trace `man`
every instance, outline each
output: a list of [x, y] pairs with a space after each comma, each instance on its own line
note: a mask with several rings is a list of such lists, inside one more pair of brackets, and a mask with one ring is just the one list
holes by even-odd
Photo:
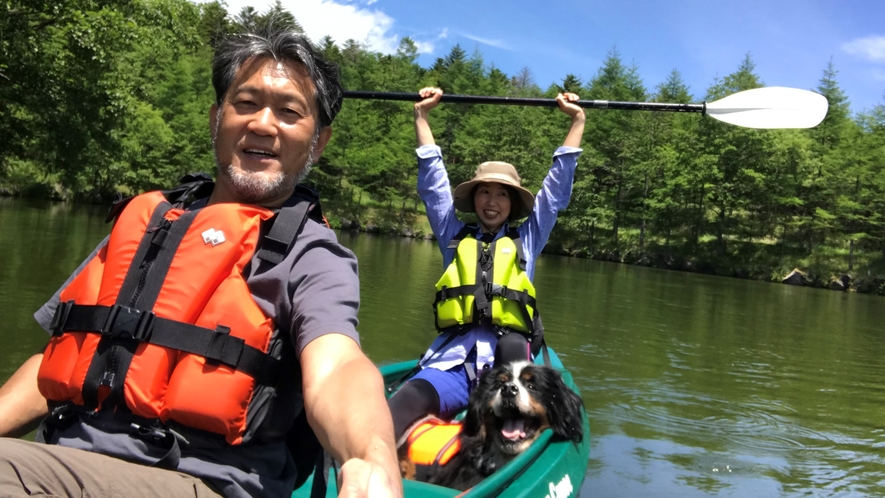
[[[342, 94], [336, 68], [318, 57], [304, 37], [271, 27], [263, 33], [233, 37], [217, 50], [212, 70], [217, 100], [209, 112], [219, 178], [210, 195], [191, 202], [184, 195], [178, 209], [169, 194], [144, 193], [119, 210], [113, 232], [34, 316], [53, 335], [45, 351], [27, 360], [0, 390], [0, 436], [21, 436], [45, 419], [38, 436], [51, 445], [0, 437], [0, 496], [27, 496], [35, 493], [65, 496], [284, 496], [290, 493], [298, 472], [283, 437], [301, 410], [322, 445], [341, 465], [341, 496], [402, 496], [392, 428], [379, 372], [360, 349], [355, 328], [359, 294], [355, 255], [338, 244], [332, 231], [305, 218], [292, 244], [271, 258], [261, 256], [279, 220], [303, 201], [295, 187], [322, 153], [332, 134], [330, 125], [341, 104]], [[289, 446], [294, 454], [308, 435], [288, 431]], [[188, 236], [202, 221], [213, 225], [198, 238]], [[96, 315], [103, 324], [88, 325]]]

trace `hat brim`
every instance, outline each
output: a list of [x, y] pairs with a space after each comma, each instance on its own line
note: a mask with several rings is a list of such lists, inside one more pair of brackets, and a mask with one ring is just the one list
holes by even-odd
[[515, 220], [527, 217], [531, 214], [534, 204], [534, 196], [530, 191], [519, 185], [515, 185], [510, 177], [503, 175], [489, 174], [480, 179], [475, 179], [464, 182], [455, 187], [453, 194], [453, 203], [456, 210], [467, 213], [475, 213], [473, 190], [479, 183], [498, 183], [510, 187], [516, 191], [519, 198], [517, 203], [512, 203], [510, 219]]

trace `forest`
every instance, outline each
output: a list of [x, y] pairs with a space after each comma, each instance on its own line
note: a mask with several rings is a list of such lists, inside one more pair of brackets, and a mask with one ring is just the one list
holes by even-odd
[[[807, 130], [757, 130], [735, 127], [696, 115], [590, 109], [570, 207], [561, 213], [546, 252], [728, 276], [778, 281], [796, 267], [804, 272], [810, 285], [825, 287], [846, 282], [857, 292], [885, 294], [885, 102], [866, 112], [851, 113], [848, 97], [839, 86], [837, 68], [823, 56], [821, 76], [814, 90], [829, 99], [829, 113], [821, 125]], [[0, 8], [0, 194], [81, 202], [108, 203], [118, 192], [126, 195], [174, 185], [184, 173], [214, 170], [207, 114], [214, 97], [210, 79], [213, 48], [223, 37], [275, 19], [301, 31], [297, 18], [278, 2], [263, 13], [250, 8], [228, 13], [222, 2], [195, 4], [185, 0], [6, 0]], [[358, 41], [326, 38], [311, 41], [329, 59], [339, 64], [345, 89], [416, 92], [421, 86], [438, 86], [451, 94], [551, 97], [566, 89], [588, 99], [689, 103], [715, 100], [735, 92], [765, 86], [750, 54], [735, 62], [735, 70], [694, 94], [675, 67], [665, 81], [650, 82], [613, 47], [593, 77], [585, 81], [570, 73], [545, 89], [538, 85], [529, 66], [508, 76], [476, 50], [470, 53], [458, 45], [427, 68], [419, 65], [416, 43], [403, 37], [395, 54], [375, 53]], [[416, 159], [411, 103], [347, 99], [333, 126], [333, 139], [307, 181], [323, 195], [325, 212], [332, 226], [422, 236], [428, 231], [415, 183]], [[555, 150], [565, 136], [569, 119], [552, 108], [443, 104], [430, 117], [453, 184], [470, 178], [477, 164], [492, 159], [516, 164], [527, 187], [538, 190]]]

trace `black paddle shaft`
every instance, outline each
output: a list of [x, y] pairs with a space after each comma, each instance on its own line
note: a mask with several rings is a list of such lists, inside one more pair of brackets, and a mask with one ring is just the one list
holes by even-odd
[[[705, 104], [690, 104], [643, 102], [632, 102], [597, 100], [580, 100], [574, 103], [583, 108], [625, 110], [639, 110], [652, 111], [705, 113]], [[440, 102], [447, 103], [480, 104], [513, 105], [555, 107], [558, 105], [555, 99], [490, 96], [456, 95], [443, 94]], [[417, 102], [423, 99], [418, 93], [398, 92], [363, 91], [345, 90], [344, 98], [384, 100]]]

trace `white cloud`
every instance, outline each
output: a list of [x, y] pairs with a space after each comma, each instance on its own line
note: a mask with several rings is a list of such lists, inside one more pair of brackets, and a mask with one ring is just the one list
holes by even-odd
[[865, 38], [861, 38], [846, 42], [841, 45], [842, 50], [853, 55], [858, 55], [874, 62], [885, 62], [885, 36], [870, 36]]
[[431, 54], [435, 51], [435, 44], [431, 41], [415, 41], [415, 43], [418, 53], [422, 53]]
[[[367, 0], [360, 2], [348, 2], [344, 0], [282, 0], [283, 7], [293, 14], [306, 33], [314, 42], [318, 42], [326, 36], [330, 36], [338, 45], [342, 45], [346, 40], [351, 39], [366, 45], [370, 50], [387, 54], [395, 53], [402, 38], [394, 30], [395, 20], [380, 10], [367, 7], [374, 4], [378, 0]], [[231, 15], [235, 15], [245, 6], [252, 5], [258, 12], [265, 12], [273, 0], [226, 0], [227, 10]], [[412, 37], [418, 48], [419, 53], [432, 53], [435, 47], [433, 40], [418, 40]]]
[[312, 40], [317, 41], [328, 35], [339, 44], [351, 39], [364, 43], [372, 50], [388, 54], [396, 52], [400, 39], [392, 30], [394, 20], [381, 11], [352, 5], [320, 0], [283, 1], [283, 6], [290, 11], [304, 28], [306, 33]]

